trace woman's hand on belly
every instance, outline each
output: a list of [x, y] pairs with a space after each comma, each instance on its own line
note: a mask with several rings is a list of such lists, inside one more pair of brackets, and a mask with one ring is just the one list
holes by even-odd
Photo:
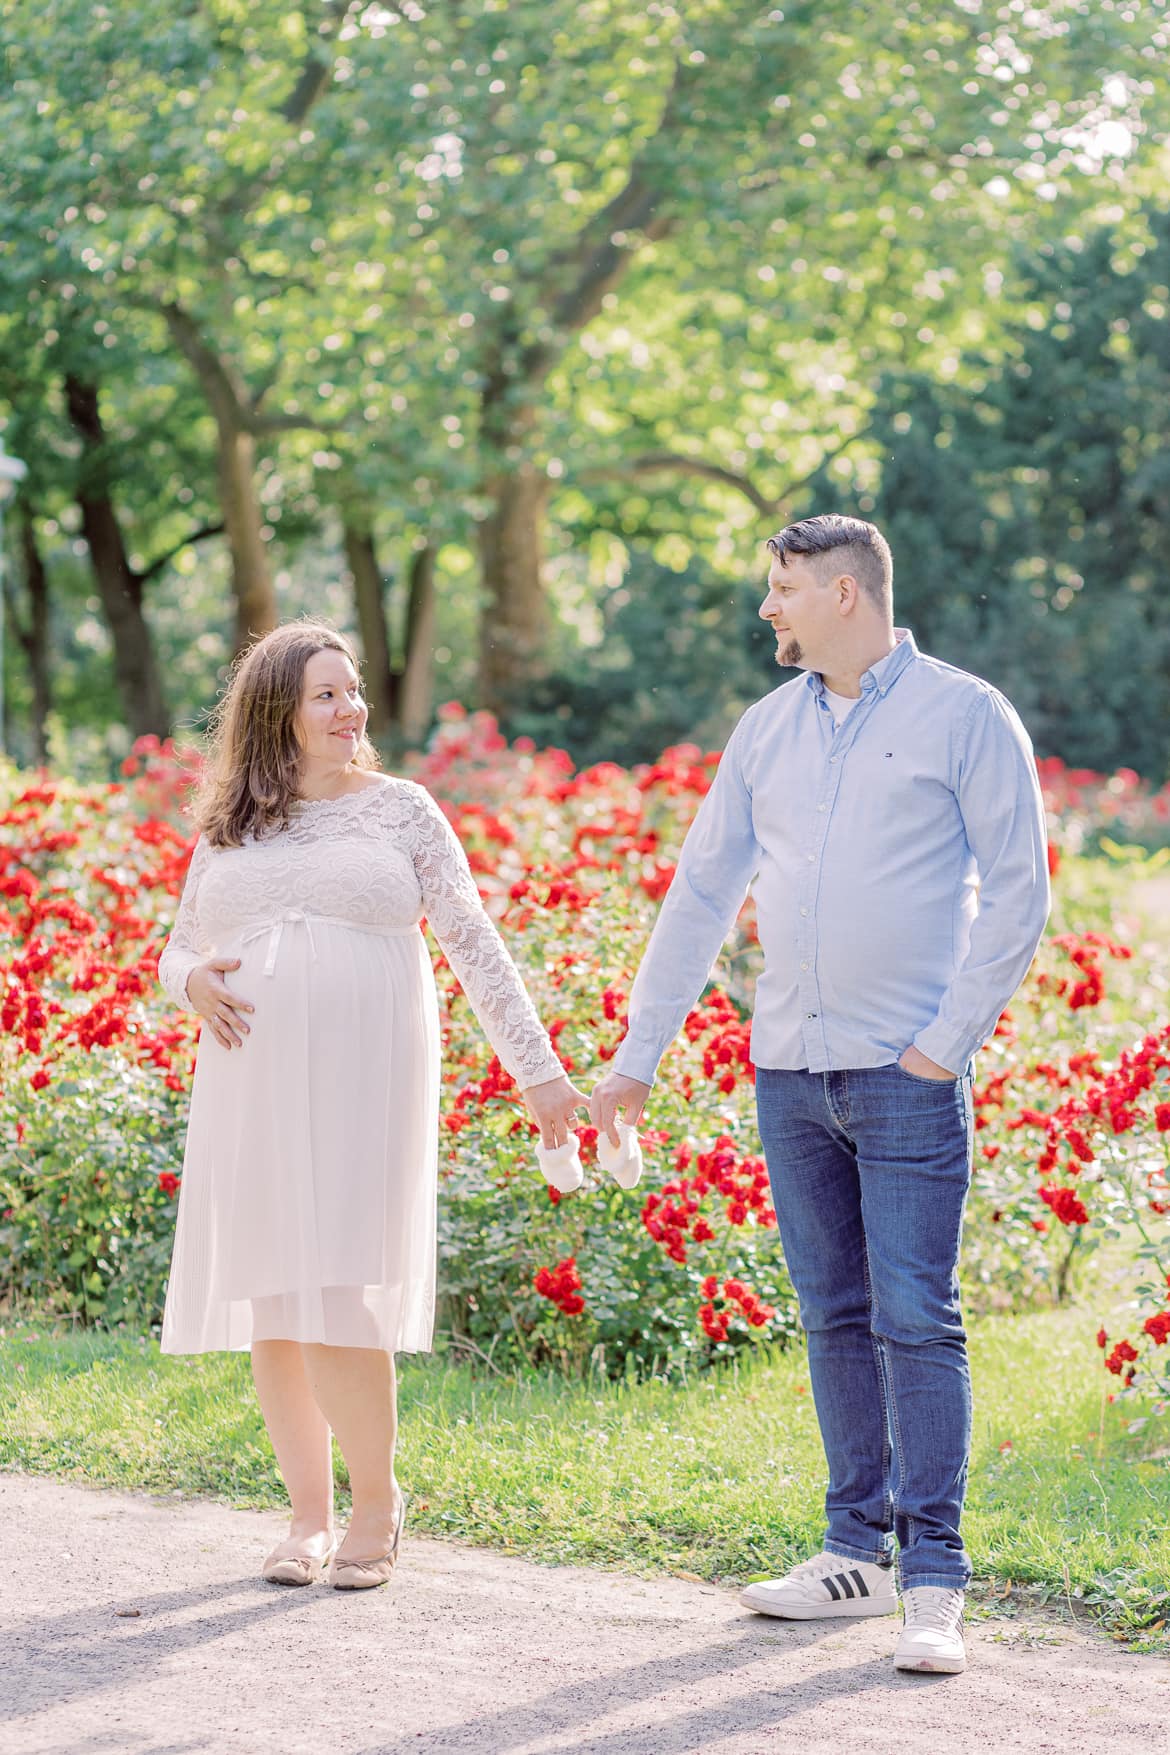
[[250, 1029], [243, 1015], [255, 1011], [252, 1004], [234, 995], [224, 981], [223, 974], [240, 967], [240, 958], [214, 958], [192, 969], [187, 982], [187, 995], [197, 1013], [207, 1022], [220, 1045], [228, 1049], [241, 1046]]

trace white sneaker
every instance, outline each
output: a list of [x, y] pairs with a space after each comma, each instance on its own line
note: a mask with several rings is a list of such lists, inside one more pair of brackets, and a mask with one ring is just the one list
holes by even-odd
[[892, 1567], [886, 1567], [825, 1552], [799, 1565], [781, 1579], [750, 1584], [740, 1594], [740, 1603], [759, 1613], [784, 1618], [807, 1619], [880, 1616], [897, 1612], [898, 1596]]
[[903, 1593], [904, 1625], [897, 1643], [894, 1661], [895, 1667], [902, 1670], [958, 1674], [965, 1670], [966, 1658], [962, 1630], [964, 1592], [955, 1588], [919, 1586], [906, 1588]]

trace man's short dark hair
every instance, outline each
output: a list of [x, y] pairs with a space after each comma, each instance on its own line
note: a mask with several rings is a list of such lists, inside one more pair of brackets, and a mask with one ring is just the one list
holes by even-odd
[[791, 524], [767, 540], [766, 547], [786, 567], [789, 555], [816, 558], [833, 554], [836, 571], [851, 573], [873, 605], [891, 615], [893, 571], [891, 551], [886, 540], [876, 526], [858, 518], [836, 514], [812, 516]]

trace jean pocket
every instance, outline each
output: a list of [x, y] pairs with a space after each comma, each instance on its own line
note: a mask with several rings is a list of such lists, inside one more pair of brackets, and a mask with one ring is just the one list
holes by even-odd
[[918, 1075], [909, 1071], [896, 1061], [893, 1065], [897, 1073], [904, 1079], [914, 1085], [948, 1091], [953, 1091], [960, 1081], [962, 1075], [948, 1075], [944, 1078], [935, 1078]]

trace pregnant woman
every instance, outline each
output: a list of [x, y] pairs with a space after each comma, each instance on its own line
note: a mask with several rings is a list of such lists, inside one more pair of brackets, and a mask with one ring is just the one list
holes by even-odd
[[[397, 1423], [394, 1351], [427, 1351], [433, 1335], [440, 1036], [435, 985], [420, 922], [424, 915], [549, 1146], [564, 1144], [581, 1095], [569, 1082], [481, 900], [458, 839], [423, 787], [378, 773], [352, 648], [327, 624], [304, 621], [281, 627], [254, 643], [238, 664], [217, 715], [207, 776], [195, 806], [199, 831], [174, 930], [160, 960], [160, 979], [176, 1003], [202, 1016], [162, 1345], [171, 1354], [250, 1348], [257, 1395], [292, 1506], [290, 1533], [263, 1565], [270, 1581], [308, 1585], [325, 1570], [336, 1588], [361, 1589], [387, 1582], [397, 1558], [406, 1504], [393, 1472]], [[349, 1471], [353, 1514], [339, 1549], [333, 1531], [331, 1432]]]

